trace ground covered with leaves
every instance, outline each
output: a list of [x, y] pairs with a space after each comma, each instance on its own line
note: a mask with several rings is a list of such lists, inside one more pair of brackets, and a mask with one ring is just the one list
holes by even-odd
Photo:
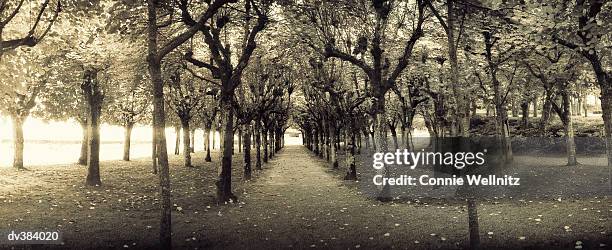
[[[464, 202], [441, 200], [406, 200], [383, 203], [364, 197], [351, 181], [341, 181], [342, 171], [331, 170], [328, 164], [300, 146], [288, 146], [248, 182], [241, 180], [241, 156], [238, 152], [234, 158], [234, 191], [240, 200], [232, 204], [216, 204], [214, 197], [216, 191], [214, 187], [219, 157], [213, 153], [213, 163], [204, 163], [202, 153], [196, 153], [194, 158], [197, 168], [183, 168], [180, 157], [170, 157], [174, 208], [173, 214], [174, 246], [184, 248], [272, 249], [277, 248], [415, 248], [419, 249], [442, 248], [469, 248], [468, 236], [467, 209]], [[85, 167], [76, 165], [63, 165], [34, 168], [28, 171], [0, 170], [0, 228], [19, 230], [59, 230], [63, 232], [64, 245], [49, 248], [157, 248], [159, 222], [158, 179], [150, 173], [150, 160], [140, 159], [131, 162], [109, 161], [101, 164], [103, 187], [84, 187]], [[482, 246], [488, 248], [610, 248], [612, 231], [612, 200], [608, 196], [587, 198], [526, 200], [482, 200], [478, 205]]]

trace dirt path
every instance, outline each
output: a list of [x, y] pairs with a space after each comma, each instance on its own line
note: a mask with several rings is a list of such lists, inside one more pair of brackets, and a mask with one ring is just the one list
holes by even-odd
[[[208, 246], [216, 248], [247, 249], [310, 248], [326, 248], [345, 249], [352, 248], [381, 249], [402, 248], [419, 249], [442, 248], [468, 248], [466, 207], [462, 204], [432, 204], [422, 203], [384, 204], [368, 199], [357, 190], [348, 188], [337, 176], [330, 172], [329, 165], [301, 146], [287, 146], [267, 167], [258, 179], [244, 190], [238, 205], [220, 207], [216, 215], [206, 221], [203, 232]], [[501, 247], [573, 247], [575, 239], [590, 240], [582, 236], [592, 234], [592, 230], [602, 231], [602, 237], [606, 237], [610, 229], [604, 222], [608, 216], [594, 211], [585, 212], [583, 206], [569, 203], [565, 206], [543, 203], [533, 206], [510, 204], [485, 204], [479, 206], [482, 246]], [[569, 235], [566, 242], [550, 242], [551, 234], [557, 234], [569, 221], [557, 220], [542, 222], [532, 220], [543, 214], [553, 214], [565, 217], [569, 213], [574, 214], [576, 221], [595, 223], [592, 227], [576, 230]], [[602, 239], [591, 239], [590, 244], [597, 246]]]
[[[235, 241], [236, 235], [220, 234], [218, 239], [209, 239], [221, 243], [218, 247], [240, 248], [257, 246], [262, 247], [328, 247], [351, 233], [351, 229], [354, 225], [349, 224], [349, 220], [359, 220], [363, 222], [363, 218], [352, 211], [355, 207], [366, 207], [369, 202], [342, 185], [342, 183], [325, 170], [326, 162], [318, 158], [301, 146], [288, 146], [274, 159], [270, 163], [262, 176], [242, 193], [240, 202], [241, 207], [224, 209], [218, 219], [224, 217], [238, 227], [240, 241]], [[225, 230], [221, 227], [211, 227], [212, 231]]]

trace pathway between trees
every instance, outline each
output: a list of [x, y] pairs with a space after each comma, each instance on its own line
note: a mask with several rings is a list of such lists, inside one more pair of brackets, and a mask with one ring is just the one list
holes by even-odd
[[[240, 204], [211, 208], [209, 212], [217, 212], [217, 216], [206, 216], [202, 231], [196, 232], [208, 247], [240, 249], [317, 248], [347, 249], [351, 248], [382, 249], [401, 248], [420, 249], [443, 248], [469, 248], [467, 236], [468, 228], [466, 207], [464, 202], [430, 201], [418, 201], [384, 204], [361, 195], [358, 189], [343, 184], [341, 178], [330, 169], [329, 164], [301, 146], [287, 146], [265, 168], [262, 174], [253, 182], [236, 191], [240, 198]], [[564, 247], [573, 249], [575, 241], [580, 240], [592, 246], [598, 246], [607, 235], [603, 232], [599, 238], [585, 237], [592, 231], [610, 232], [605, 217], [600, 211], [605, 208], [605, 202], [561, 202], [553, 200], [540, 202], [493, 202], [483, 201], [479, 204], [480, 230], [482, 246], [496, 248]], [[573, 230], [560, 241], [550, 241], [551, 235], [558, 233], [568, 224]], [[581, 221], [590, 221], [587, 226]]]
[[329, 165], [302, 146], [288, 146], [269, 163], [263, 174], [252, 185], [246, 185], [246, 194], [240, 194], [240, 206], [222, 207], [217, 217], [204, 223], [208, 225], [204, 235], [214, 247], [227, 248], [294, 247], [299, 248], [322, 247], [326, 248], [385, 247], [413, 244], [415, 240], [420, 243], [414, 247], [423, 246], [421, 237], [428, 237], [438, 229], [453, 232], [465, 232], [463, 223], [438, 222], [440, 218], [449, 217], [449, 213], [443, 216], [442, 209], [432, 210], [419, 210], [427, 213], [428, 221], [415, 220], [414, 207], [401, 205], [387, 204], [382, 205], [376, 201], [368, 200], [355, 190], [343, 185], [341, 180], [330, 172]]

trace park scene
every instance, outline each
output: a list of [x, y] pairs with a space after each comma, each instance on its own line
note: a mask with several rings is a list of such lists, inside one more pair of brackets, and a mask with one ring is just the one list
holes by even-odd
[[612, 2], [599, 0], [177, 0], [0, 0], [0, 249], [528, 249], [612, 249]]

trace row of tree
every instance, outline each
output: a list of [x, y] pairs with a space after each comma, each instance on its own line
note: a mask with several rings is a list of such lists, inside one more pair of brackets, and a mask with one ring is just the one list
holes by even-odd
[[[612, 94], [609, 67], [610, 24], [604, 21], [610, 14], [610, 5], [604, 1], [440, 1], [422, 0], [408, 1], [378, 0], [303, 2], [262, 0], [162, 1], [99, 1], [91, 3], [46, 0], [42, 4], [25, 6], [21, 0], [0, 5], [0, 32], [10, 32], [0, 36], [0, 56], [4, 74], [0, 91], [14, 121], [16, 153], [23, 151], [23, 132], [20, 125], [34, 107], [40, 94], [41, 116], [56, 119], [71, 118], [83, 124], [86, 141], [81, 159], [90, 169], [86, 184], [99, 186], [99, 125], [103, 120], [126, 126], [126, 142], [134, 123], [150, 121], [154, 126], [152, 148], [153, 172], [159, 175], [162, 213], [160, 235], [163, 248], [171, 248], [171, 223], [170, 180], [165, 129], [170, 124], [183, 128], [184, 166], [191, 166], [190, 151], [193, 128], [203, 126], [207, 153], [210, 148], [208, 139], [214, 126], [221, 134], [221, 158], [217, 183], [218, 198], [221, 203], [236, 200], [231, 184], [232, 162], [235, 134], [243, 145], [246, 179], [251, 173], [250, 149], [253, 140], [257, 153], [256, 168], [283, 144], [282, 135], [293, 119], [301, 127], [306, 145], [338, 167], [337, 151], [343, 139], [349, 164], [346, 179], [357, 179], [354, 156], [363, 144], [378, 151], [387, 151], [389, 132], [394, 147], [412, 147], [411, 137], [415, 116], [420, 115], [435, 142], [445, 137], [466, 138], [479, 134], [470, 127], [478, 106], [492, 111], [497, 139], [503, 151], [502, 162], [513, 161], [508, 113], [520, 105], [524, 127], [528, 126], [529, 102], [542, 98], [541, 117], [538, 127], [544, 132], [553, 114], [557, 114], [565, 127], [568, 149], [568, 164], [576, 164], [572, 115], [572, 97], [599, 88], [607, 145], [608, 165], [612, 173]], [[471, 242], [478, 245], [476, 206], [474, 199], [468, 199]], [[390, 200], [388, 185], [380, 189], [379, 200]], [[15, 167], [23, 167], [23, 162], [16, 158]]]

